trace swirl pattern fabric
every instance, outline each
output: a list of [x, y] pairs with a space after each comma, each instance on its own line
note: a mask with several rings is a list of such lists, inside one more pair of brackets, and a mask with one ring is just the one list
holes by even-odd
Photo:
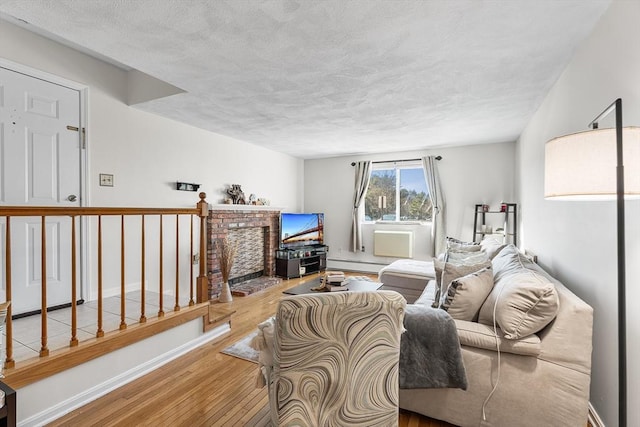
[[273, 381], [270, 388], [270, 398], [272, 421], [277, 426], [395, 426], [398, 420], [399, 385], [398, 380], [399, 352], [406, 302], [400, 294], [392, 291], [372, 292], [342, 292], [334, 294], [297, 295], [285, 298], [279, 303], [276, 316]]

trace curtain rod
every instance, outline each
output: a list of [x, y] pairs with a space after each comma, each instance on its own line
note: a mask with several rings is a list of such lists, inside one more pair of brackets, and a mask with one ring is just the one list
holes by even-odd
[[[395, 160], [375, 161], [370, 162], [374, 164], [381, 163], [388, 163], [407, 162], [420, 161], [423, 159], [420, 158], [416, 159], [405, 159]], [[434, 158], [438, 161], [442, 159], [442, 156], [439, 155]], [[352, 161], [351, 166], [355, 166], [357, 162], [353, 162]]]

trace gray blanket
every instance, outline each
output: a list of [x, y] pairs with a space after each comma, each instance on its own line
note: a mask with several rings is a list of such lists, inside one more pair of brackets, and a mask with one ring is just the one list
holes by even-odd
[[419, 388], [460, 388], [466, 391], [467, 385], [466, 374], [462, 358], [458, 335], [455, 323], [446, 311], [439, 309], [435, 309], [425, 305], [409, 305], [405, 309], [404, 326], [406, 330], [402, 335], [400, 352], [399, 379], [400, 388], [406, 389]]

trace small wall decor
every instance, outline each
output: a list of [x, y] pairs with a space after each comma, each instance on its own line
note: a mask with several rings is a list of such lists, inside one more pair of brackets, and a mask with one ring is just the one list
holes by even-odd
[[232, 184], [231, 187], [226, 190], [227, 195], [231, 198], [233, 204], [246, 204], [245, 197], [245, 196], [241, 188], [241, 185], [237, 184]]
[[180, 191], [198, 191], [198, 190], [201, 185], [200, 184], [181, 182], [176, 182], [176, 189]]

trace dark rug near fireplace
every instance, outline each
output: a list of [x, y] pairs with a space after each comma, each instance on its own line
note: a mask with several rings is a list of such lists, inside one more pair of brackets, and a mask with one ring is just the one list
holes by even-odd
[[281, 283], [282, 279], [277, 277], [271, 277], [263, 276], [257, 278], [248, 280], [240, 283], [234, 284], [231, 289], [232, 295], [237, 296], [246, 296], [260, 291], [273, 286], [277, 285]]

